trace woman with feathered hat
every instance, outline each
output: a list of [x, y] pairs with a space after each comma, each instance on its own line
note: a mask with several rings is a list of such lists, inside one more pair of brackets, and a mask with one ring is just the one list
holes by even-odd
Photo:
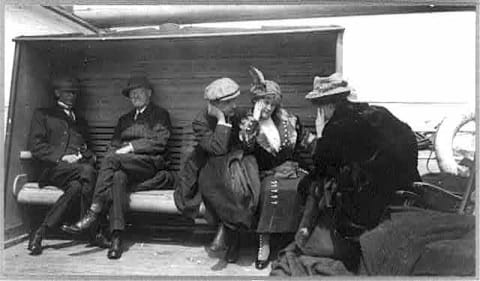
[[308, 133], [301, 125], [298, 117], [284, 109], [281, 104], [282, 96], [280, 87], [276, 82], [264, 79], [262, 72], [255, 67], [251, 67], [250, 72], [254, 82], [250, 90], [254, 107], [252, 111], [241, 121], [239, 137], [247, 153], [253, 153], [258, 163], [261, 180], [261, 191], [258, 213], [258, 222], [256, 230], [259, 236], [259, 247], [256, 262], [256, 268], [263, 269], [268, 265], [270, 252], [270, 233], [294, 233], [297, 229], [301, 205], [301, 201], [297, 193], [297, 185], [306, 173], [299, 165], [299, 151], [308, 148], [315, 138], [313, 134]]

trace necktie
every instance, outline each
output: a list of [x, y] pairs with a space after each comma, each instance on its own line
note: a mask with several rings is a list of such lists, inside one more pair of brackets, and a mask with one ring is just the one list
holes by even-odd
[[71, 109], [66, 109], [64, 110], [68, 117], [74, 121], [75, 121], [76, 117], [75, 119], [75, 115]]

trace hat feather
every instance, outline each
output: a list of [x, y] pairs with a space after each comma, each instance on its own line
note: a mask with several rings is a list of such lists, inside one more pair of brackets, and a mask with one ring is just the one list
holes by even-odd
[[250, 66], [249, 72], [253, 80], [253, 84], [256, 85], [260, 86], [265, 87], [266, 84], [265, 79], [263, 74], [260, 70], [253, 66]]

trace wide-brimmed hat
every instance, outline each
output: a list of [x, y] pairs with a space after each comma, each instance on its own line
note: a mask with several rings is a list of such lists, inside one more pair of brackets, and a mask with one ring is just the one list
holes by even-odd
[[150, 82], [146, 76], [142, 75], [137, 75], [130, 77], [127, 83], [127, 86], [122, 90], [122, 94], [127, 97], [129, 97], [129, 93], [131, 89], [141, 88], [152, 89], [152, 86]]
[[315, 76], [313, 84], [313, 90], [306, 95], [305, 98], [312, 101], [320, 101], [325, 98], [330, 97], [341, 94], [346, 96], [350, 95], [353, 89], [348, 86], [348, 82], [343, 79], [340, 73], [335, 73], [327, 77], [323, 77]]
[[68, 91], [79, 92], [80, 90], [80, 84], [77, 78], [69, 77], [61, 76], [63, 77], [58, 77], [53, 80], [52, 85], [54, 89], [64, 91]]
[[205, 88], [204, 97], [206, 100], [213, 101], [224, 101], [229, 100], [235, 98], [240, 95], [240, 88], [238, 84], [230, 78], [223, 77], [212, 82]]
[[268, 95], [274, 95], [280, 98], [282, 97], [281, 89], [278, 83], [270, 80], [265, 80], [263, 73], [257, 68], [251, 65], [249, 72], [252, 78], [253, 82], [250, 91], [254, 97], [251, 98], [256, 99], [261, 98]]

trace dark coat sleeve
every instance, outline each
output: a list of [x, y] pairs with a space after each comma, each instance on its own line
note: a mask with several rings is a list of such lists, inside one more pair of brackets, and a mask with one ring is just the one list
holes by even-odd
[[96, 161], [96, 156], [94, 152], [89, 148], [93, 147], [91, 145], [91, 141], [89, 135], [88, 128], [88, 124], [86, 120], [80, 117], [78, 117], [79, 130], [87, 146], [81, 149], [81, 153], [83, 157], [94, 162]]
[[161, 109], [157, 109], [152, 111], [152, 115], [150, 121], [151, 123], [144, 137], [130, 141], [134, 149], [134, 153], [145, 154], [155, 154], [162, 153], [165, 151], [168, 139], [170, 138], [172, 128], [169, 113], [165, 110]]
[[323, 137], [316, 140], [314, 156], [315, 172], [318, 176], [322, 176], [333, 175], [329, 172], [329, 168], [333, 168], [339, 165], [342, 160], [342, 155], [343, 145], [342, 141], [348, 141], [345, 139], [350, 137], [349, 129], [345, 127], [347, 125], [343, 123], [337, 124], [332, 124], [328, 127], [326, 126], [323, 133]]
[[34, 112], [32, 120], [31, 125], [30, 133], [28, 141], [28, 146], [34, 158], [51, 163], [58, 163], [60, 160], [64, 152], [62, 148], [49, 143], [49, 130], [47, 127], [47, 115], [41, 110], [39, 109]]
[[205, 115], [207, 114], [203, 110], [194, 120], [192, 123], [192, 127], [199, 146], [209, 154], [217, 156], [223, 155], [228, 153], [231, 133], [232, 128], [228, 126], [222, 125], [216, 125], [214, 129], [211, 129]]

